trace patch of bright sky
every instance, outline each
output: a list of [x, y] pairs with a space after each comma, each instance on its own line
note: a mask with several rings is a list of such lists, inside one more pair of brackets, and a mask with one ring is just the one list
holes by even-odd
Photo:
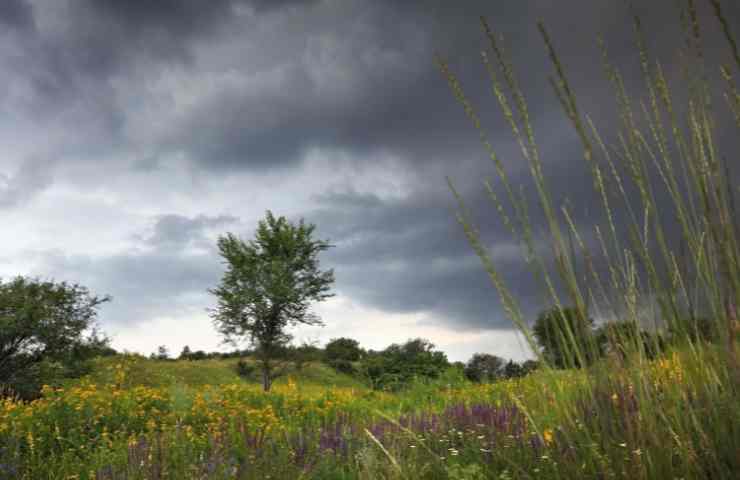
[[[440, 349], [445, 351], [451, 361], [467, 361], [475, 352], [484, 352], [518, 360], [531, 358], [520, 335], [513, 330], [498, 330], [482, 332], [462, 332], [449, 328], [427, 325], [428, 315], [419, 313], [411, 314], [391, 314], [359, 305], [347, 297], [339, 295], [315, 306], [314, 310], [326, 325], [322, 327], [297, 327], [290, 330], [297, 342], [315, 342], [322, 346], [333, 338], [348, 336], [359, 341], [363, 348], [381, 350], [393, 343], [402, 343], [409, 339], [420, 337], [428, 339]], [[202, 349], [208, 351], [230, 351], [234, 347], [221, 344], [221, 339], [215, 330], [207, 313], [194, 305], [188, 312], [174, 317], [157, 317], [148, 322], [131, 327], [112, 325], [105, 330], [112, 336], [114, 348], [147, 354], [155, 351], [159, 345], [167, 346], [171, 354], [177, 355], [186, 344], [192, 349]]]

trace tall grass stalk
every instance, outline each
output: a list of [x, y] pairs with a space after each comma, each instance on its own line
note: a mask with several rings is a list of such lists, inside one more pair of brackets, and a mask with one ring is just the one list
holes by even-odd
[[[740, 327], [736, 311], [740, 298], [740, 246], [733, 185], [729, 165], [718, 144], [717, 105], [713, 97], [711, 76], [718, 73], [724, 85], [723, 99], [740, 132], [740, 96], [735, 78], [740, 67], [737, 41], [719, 0], [707, 0], [734, 62], [707, 67], [703, 38], [695, 2], [688, 0], [679, 10], [684, 41], [680, 50], [686, 94], [674, 95], [661, 63], [651, 59], [640, 18], [632, 18], [636, 53], [645, 90], [639, 97], [632, 97], [618, 68], [611, 64], [604, 38], [598, 37], [605, 75], [614, 92], [618, 114], [613, 135], [605, 136], [581, 107], [552, 38], [542, 21], [537, 25], [555, 73], [548, 78], [555, 94], [582, 147], [584, 163], [593, 176], [595, 192], [600, 201], [604, 219], [591, 226], [598, 242], [589, 242], [566, 204], [558, 207], [548, 187], [527, 102], [501, 38], [481, 16], [481, 26], [489, 47], [481, 54], [494, 98], [527, 163], [548, 228], [556, 271], [547, 271], [545, 258], [536, 250], [526, 200], [519, 196], [499, 154], [483, 128], [478, 113], [446, 61], [437, 56], [436, 63], [480, 137], [513, 211], [512, 216], [489, 181], [484, 188], [510, 233], [523, 245], [526, 261], [564, 321], [564, 306], [571, 305], [582, 319], [588, 318], [592, 306], [602, 318], [615, 315], [621, 320], [655, 332], [646, 343], [641, 335], [625, 335], [616, 330], [609, 341], [631, 354], [600, 361], [589, 367], [586, 396], [604, 428], [584, 428], [578, 410], [564, 390], [557, 391], [552, 406], [568, 424], [563, 428], [595, 446], [592, 457], [584, 460], [584, 469], [592, 474], [602, 474], [615, 450], [606, 443], [616, 435], [607, 431], [614, 412], [601, 398], [604, 392], [630, 392], [638, 421], [628, 426], [639, 468], [625, 476], [637, 475], [642, 478], [673, 478], [684, 475], [697, 478], [727, 478], [740, 469], [740, 363], [737, 352]], [[449, 178], [449, 185], [459, 205], [458, 219], [498, 292], [504, 311], [525, 337], [532, 351], [546, 363], [524, 314], [486, 248], [464, 198]], [[669, 390], [654, 388], [645, 373], [649, 367], [681, 352], [689, 352], [689, 358], [682, 357], [682, 382]], [[567, 321], [558, 336], [573, 368], [600, 354], [597, 341], [579, 342]], [[581, 279], [577, 274], [574, 240], [586, 269]], [[596, 262], [599, 254], [608, 270], [607, 280], [598, 273]], [[658, 305], [647, 324], [644, 318], [646, 305]], [[662, 339], [669, 337], [672, 347], [666, 349]], [[627, 239], [617, 228], [626, 224]], [[662, 351], [663, 359], [652, 358], [655, 351]]]

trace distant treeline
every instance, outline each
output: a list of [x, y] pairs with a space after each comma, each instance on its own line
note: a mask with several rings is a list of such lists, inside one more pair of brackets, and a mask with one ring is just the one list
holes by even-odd
[[[474, 382], [489, 382], [525, 376], [539, 368], [542, 362], [532, 359], [521, 362], [506, 359], [490, 353], [476, 353], [466, 362], [450, 362], [444, 352], [437, 350], [431, 341], [421, 338], [411, 339], [401, 344], [393, 344], [382, 350], [364, 349], [355, 338], [334, 338], [322, 348], [314, 344], [285, 345], [275, 351], [275, 359], [291, 363], [298, 371], [309, 362], [322, 362], [339, 372], [353, 376], [364, 381], [373, 388], [396, 391], [419, 379], [438, 379], [446, 372], [452, 371]], [[545, 310], [539, 315], [532, 328], [542, 358], [555, 368], [580, 368], [607, 357], [625, 360], [633, 352], [640, 350], [649, 358], [654, 357], [680, 337], [672, 332], [649, 332], [630, 322], [609, 322], [596, 327], [592, 318], [580, 318], [574, 308], [564, 308], [561, 313], [555, 309]], [[163, 345], [150, 358], [162, 360], [187, 360], [191, 361], [251, 357], [257, 353], [254, 349], [239, 349], [229, 352], [206, 352], [185, 346], [177, 358], [170, 355]], [[708, 319], [686, 319], [686, 329], [693, 332], [692, 340], [712, 341], [714, 337]], [[237, 363], [237, 371], [244, 376], [256, 376], [256, 367], [247, 361]], [[573, 351], [563, 339], [569, 332], [576, 338], [580, 348]]]
[[[70, 378], [78, 378], [90, 372], [93, 358], [117, 354], [107, 337], [96, 329], [95, 320], [98, 306], [110, 299], [92, 296], [83, 286], [18, 277], [8, 282], [0, 282], [0, 302], [5, 306], [0, 318], [0, 396], [13, 395], [29, 399], [35, 398], [44, 384], [56, 384]], [[476, 353], [466, 363], [452, 362], [428, 340], [417, 338], [401, 344], [393, 344], [380, 351], [362, 348], [356, 340], [349, 338], [332, 339], [323, 349], [312, 343], [277, 345], [270, 351], [274, 359], [300, 371], [309, 362], [322, 362], [335, 370], [356, 377], [375, 389], [399, 390], [415, 380], [436, 379], [448, 374], [476, 382], [489, 382], [526, 375], [539, 367], [539, 361], [530, 360], [520, 363], [488, 353]], [[573, 307], [559, 311], [552, 309], [541, 312], [531, 329], [538, 345], [538, 356], [553, 368], [582, 368], [607, 357], [624, 362], [637, 350], [642, 357], [653, 358], [671, 345], [683, 340], [713, 342], [720, 338], [714, 322], [706, 318], [688, 318], [661, 332], [647, 331], [630, 322], [608, 322], [597, 327], [592, 319], [583, 317]], [[207, 352], [184, 347], [177, 357], [172, 356], [164, 345], [149, 357], [158, 360], [201, 360], [258, 357], [258, 349], [236, 349], [230, 352]], [[255, 362], [240, 361], [235, 368], [244, 376], [254, 376]], [[575, 338], [577, 349], [569, 342], [565, 338]]]

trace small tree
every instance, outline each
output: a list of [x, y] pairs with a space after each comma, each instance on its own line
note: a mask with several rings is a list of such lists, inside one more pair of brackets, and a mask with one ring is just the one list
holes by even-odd
[[[91, 356], [106, 353], [108, 338], [98, 336], [94, 328], [98, 306], [111, 298], [91, 296], [85, 287], [21, 277], [17, 277], [11, 281], [4, 283], [0, 282], [0, 392], [3, 386], [27, 397], [33, 397], [38, 391], [40, 373], [44, 370], [43, 366], [54, 362], [65, 370]], [[90, 329], [92, 333], [87, 339], [84, 333]]]
[[168, 348], [164, 345], [161, 345], [157, 348], [157, 352], [150, 355], [150, 358], [156, 360], [168, 360], [169, 358], [169, 352]]
[[254, 241], [245, 242], [230, 233], [218, 239], [218, 247], [227, 269], [218, 287], [209, 291], [218, 298], [218, 307], [210, 312], [214, 325], [226, 341], [247, 340], [253, 345], [261, 367], [264, 391], [269, 391], [273, 378], [273, 360], [276, 353], [290, 341], [291, 337], [286, 331], [286, 327], [298, 324], [321, 325], [320, 319], [309, 311], [309, 304], [314, 301], [321, 301], [331, 296], [328, 292], [334, 280], [333, 270], [323, 271], [319, 269], [318, 253], [331, 247], [327, 241], [315, 240], [311, 237], [316, 226], [301, 221], [298, 225], [291, 224], [283, 217], [275, 218], [269, 210], [265, 219], [259, 222]]
[[321, 360], [323, 356], [323, 351], [316, 345], [317, 341], [303, 341], [300, 345], [290, 348], [289, 355], [289, 359], [292, 360], [294, 366], [297, 371], [302, 371], [307, 363]]
[[450, 365], [444, 352], [435, 350], [435, 345], [426, 339], [418, 338], [406, 341], [403, 345], [395, 344], [391, 345], [381, 352], [368, 352], [361, 365], [362, 372], [376, 389], [382, 389], [399, 390], [415, 379], [431, 379], [438, 378]]
[[205, 360], [209, 358], [209, 356], [205, 351], [201, 350], [197, 350], [197, 351], [191, 353], [189, 357], [190, 360], [198, 361], [203, 360]]
[[593, 319], [584, 317], [576, 308], [563, 308], [561, 313], [556, 307], [540, 313], [533, 328], [533, 334], [541, 348], [545, 359], [552, 365], [561, 368], [581, 367], [584, 362], [587, 366], [599, 355], [598, 348], [593, 328], [594, 324]]
[[604, 354], [609, 355], [624, 361], [632, 354], [639, 353], [648, 359], [654, 359], [665, 347], [663, 336], [657, 333], [652, 333], [639, 328], [636, 322], [632, 321], [612, 321], [604, 324], [596, 330], [596, 337], [600, 352]]
[[181, 360], [190, 360], [192, 356], [192, 352], [189, 346], [185, 345], [178, 358]]
[[464, 371], [465, 376], [470, 380], [477, 383], [494, 381], [503, 375], [504, 360], [497, 356], [484, 353], [476, 353], [471, 358], [466, 365]]
[[522, 375], [520, 376], [525, 376], [539, 369], [541, 365], [539, 361], [530, 359], [523, 362], [522, 365]]
[[326, 358], [329, 362], [336, 360], [343, 360], [352, 362], [360, 360], [363, 352], [358, 341], [350, 338], [343, 337], [334, 339], [327, 343], [325, 348]]
[[524, 376], [525, 371], [522, 365], [510, 359], [503, 368], [502, 375], [506, 378], [516, 378]]

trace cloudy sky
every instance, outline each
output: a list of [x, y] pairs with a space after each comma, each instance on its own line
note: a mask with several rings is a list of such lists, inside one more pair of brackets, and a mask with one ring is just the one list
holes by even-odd
[[[498, 302], [498, 296], [455, 219], [456, 204], [444, 178], [450, 176], [472, 209], [494, 257], [529, 316], [547, 306], [522, 260], [522, 253], [486, 199], [481, 179], [496, 174], [477, 136], [432, 60], [437, 52], [446, 59], [479, 109], [485, 125], [515, 184], [525, 184], [524, 195], [535, 200], [526, 166], [491, 96], [479, 53], [485, 45], [478, 18], [484, 14], [504, 37], [530, 103], [534, 127], [554, 197], [571, 201], [579, 225], [590, 225], [597, 210], [591, 182], [583, 166], [580, 146], [549, 88], [546, 76], [552, 71], [536, 27], [537, 18], [545, 19], [584, 107], [602, 128], [610, 128], [614, 102], [602, 73], [596, 35], [603, 32], [615, 63], [624, 69], [628, 86], [640, 86], [626, 2], [607, 0], [500, 2], [426, 0], [3, 0], [0, 4], [0, 216], [4, 228], [0, 248], [0, 274], [4, 278], [20, 274], [79, 283], [114, 299], [100, 309], [99, 321], [116, 348], [149, 353], [162, 343], [176, 354], [186, 343], [193, 349], [222, 349], [205, 309], [216, 304], [207, 290], [216, 286], [224, 269], [214, 245], [218, 235], [233, 231], [247, 240], [267, 209], [293, 220], [303, 218], [317, 225], [316, 234], [337, 246], [322, 256], [322, 266], [336, 270], [335, 297], [315, 308], [327, 326], [294, 330], [297, 339], [322, 342], [347, 335], [374, 349], [419, 336], [430, 339], [455, 360], [464, 360], [477, 350], [520, 359], [527, 355]], [[658, 53], [669, 76], [679, 71], [675, 47], [679, 23], [671, 1], [640, 2], [651, 50]], [[740, 11], [735, 2], [723, 2], [736, 26]], [[700, 14], [710, 32], [718, 27], [704, 6]], [[728, 51], [710, 48], [709, 55], [726, 61]]]

